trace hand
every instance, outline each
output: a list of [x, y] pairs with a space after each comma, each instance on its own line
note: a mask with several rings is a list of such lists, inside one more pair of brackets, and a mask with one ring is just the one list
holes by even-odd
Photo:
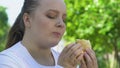
[[98, 68], [97, 60], [94, 52], [92, 49], [86, 49], [86, 53], [85, 51], [83, 58], [84, 57], [84, 59], [82, 59], [81, 63], [80, 68]]
[[67, 46], [66, 46], [61, 53], [58, 60], [58, 64], [64, 67], [65, 68], [76, 68], [78, 64], [80, 64], [79, 60], [80, 62], [83, 57], [82, 48], [80, 44], [71, 44]]

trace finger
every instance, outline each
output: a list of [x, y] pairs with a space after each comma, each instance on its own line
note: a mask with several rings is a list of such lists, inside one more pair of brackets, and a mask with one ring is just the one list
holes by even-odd
[[85, 50], [89, 50], [91, 52], [95, 55], [95, 53], [92, 49], [89, 48]]
[[84, 58], [81, 60], [81, 63], [80, 68], [87, 68]]
[[92, 60], [96, 59], [95, 56], [95, 54], [89, 49], [87, 49], [86, 52]]
[[[80, 46], [81, 47], [80, 44], [74, 44], [74, 46], [71, 46], [71, 47], [67, 53], [66, 54], [66, 55], [70, 60], [73, 64], [76, 64], [76, 56], [77, 56], [79, 55], [75, 55], [74, 52], [78, 50], [79, 50]], [[81, 50], [82, 50], [83, 49], [81, 49]], [[77, 54], [77, 53], [76, 52], [76, 54]], [[72, 57], [71, 58], [71, 56], [72, 56]]]
[[92, 68], [92, 64], [93, 66], [92, 62], [93, 64], [92, 60], [89, 55], [85, 52], [84, 56], [86, 63], [86, 64], [88, 68]]
[[85, 54], [80, 54], [76, 60], [76, 63], [80, 65], [82, 63], [80, 61], [84, 60], [83, 59], [83, 55]]
[[77, 48], [76, 51], [74, 51], [72, 55], [69, 57], [77, 59], [79, 61], [80, 61], [82, 57], [81, 58], [81, 53], [83, 56], [83, 48], [81, 46], [78, 50]]
[[62, 57], [66, 57], [67, 58], [66, 61], [68, 59], [66, 53], [70, 48], [71, 47], [75, 44], [73, 43], [71, 44], [70, 44], [63, 49], [60, 55]]
[[74, 59], [73, 64], [76, 65], [80, 65], [81, 64], [80, 60], [81, 61], [83, 57], [83, 54], [79, 55], [80, 56], [76, 59]]
[[[67, 53], [71, 57], [72, 55], [78, 56], [78, 54], [77, 53], [73, 53], [80, 49], [81, 52], [82, 48], [80, 44], [76, 44], [69, 49], [68, 53]], [[76, 58], [76, 57], [73, 57]], [[81, 49], [80, 48], [81, 48]]]
[[71, 55], [71, 59], [73, 59], [75, 64], [79, 64], [80, 66], [80, 62], [83, 58], [84, 53], [83, 52], [81, 47], [80, 49], [76, 50], [72, 56]]
[[74, 43], [67, 45], [63, 50], [62, 52], [67, 53], [72, 46], [74, 46], [75, 43]]
[[97, 65], [97, 60], [95, 54], [95, 52], [91, 49], [87, 49], [86, 51], [89, 56], [92, 60], [94, 65]]

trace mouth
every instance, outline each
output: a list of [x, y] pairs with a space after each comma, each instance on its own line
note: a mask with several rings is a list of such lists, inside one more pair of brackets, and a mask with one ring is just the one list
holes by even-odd
[[57, 32], [53, 32], [53, 35], [58, 38], [62, 37], [61, 36], [61, 33]]

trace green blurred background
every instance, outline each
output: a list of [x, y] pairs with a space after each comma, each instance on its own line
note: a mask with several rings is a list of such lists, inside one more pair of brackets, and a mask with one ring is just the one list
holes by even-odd
[[[93, 50], [96, 52], [97, 60], [98, 60], [99, 68], [120, 68], [120, 0], [65, 0], [67, 7], [67, 16], [66, 23], [67, 29], [63, 38], [67, 43], [71, 42], [75, 42], [76, 39], [89, 39], [91, 42]], [[5, 13], [6, 8], [1, 6], [0, 9], [0, 51], [2, 51], [4, 49], [7, 35], [10, 27], [8, 24], [8, 18], [6, 12]]]

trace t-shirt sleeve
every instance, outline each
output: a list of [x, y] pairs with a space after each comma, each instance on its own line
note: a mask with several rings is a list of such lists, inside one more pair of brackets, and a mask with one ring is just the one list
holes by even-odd
[[19, 67], [15, 61], [10, 57], [6, 55], [2, 54], [0, 54], [0, 68], [19, 68]]

